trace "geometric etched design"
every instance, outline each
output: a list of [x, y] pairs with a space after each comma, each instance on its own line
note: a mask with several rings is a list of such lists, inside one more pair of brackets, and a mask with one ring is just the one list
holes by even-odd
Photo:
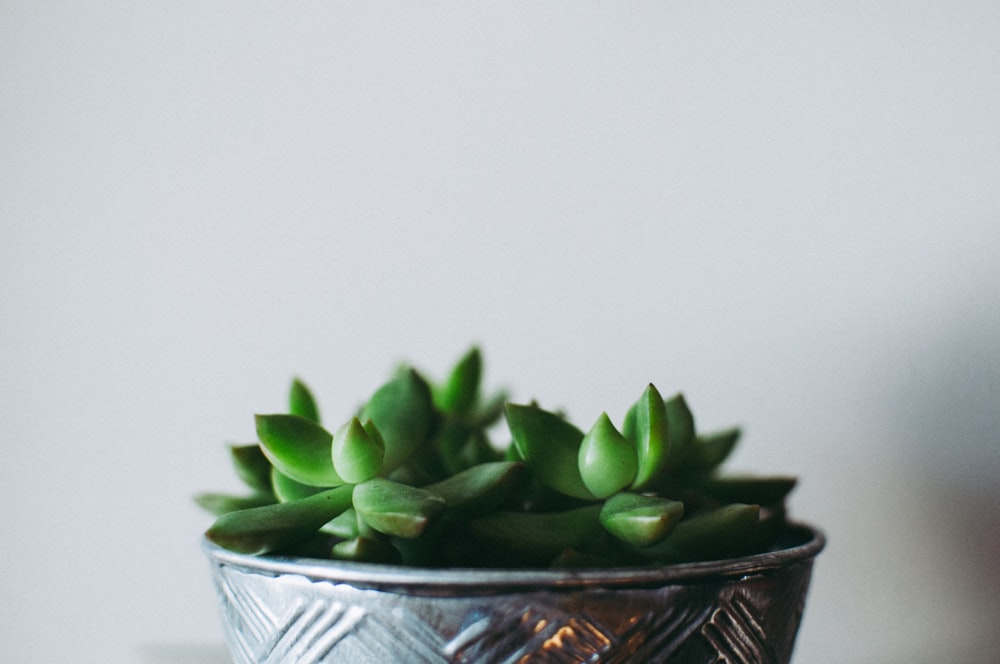
[[631, 616], [620, 625], [618, 632], [594, 617], [582, 613], [572, 614], [558, 607], [538, 603], [519, 609], [511, 605], [504, 607], [493, 605], [489, 610], [471, 611], [463, 628], [443, 647], [442, 654], [452, 663], [497, 662], [508, 664], [527, 661], [543, 664], [563, 664], [569, 662], [598, 662], [612, 664], [667, 661], [704, 622], [711, 610], [711, 606], [698, 607], [690, 606], [673, 611], [649, 611]]
[[[577, 598], [567, 603], [561, 594], [539, 591], [498, 597], [426, 598], [368, 590], [293, 575], [267, 576], [219, 566], [215, 575], [234, 661], [240, 664], [318, 663], [349, 662], [467, 664], [475, 662], [561, 664], [572, 662], [623, 664], [634, 662], [727, 662], [733, 664], [762, 664], [783, 661], [769, 644], [769, 637], [750, 599], [740, 593], [714, 592], [709, 599], [697, 596], [697, 587], [673, 586], [657, 595], [651, 591], [591, 591], [586, 610]], [[650, 599], [638, 600], [629, 593], [646, 593]], [[439, 602], [439, 608], [429, 609], [428, 600]]]
[[649, 612], [636, 622], [633, 628], [621, 634], [622, 645], [617, 656], [608, 660], [617, 664], [626, 664], [630, 662], [665, 662], [675, 655], [704, 622], [712, 608], [711, 604], [699, 606], [693, 604], [685, 605], [681, 604], [671, 611]]
[[371, 612], [363, 603], [329, 597], [326, 592], [335, 587], [327, 583], [315, 584], [302, 577], [270, 577], [254, 575], [222, 567], [218, 572], [216, 580], [227, 624], [227, 635], [235, 660], [241, 664], [274, 664], [296, 662], [390, 662], [403, 661], [443, 663], [449, 661], [442, 653], [443, 639], [435, 630], [394, 606], [387, 612]]
[[355, 607], [345, 607], [338, 602], [325, 607], [322, 602], [315, 600], [307, 605], [300, 604], [292, 607], [292, 611], [276, 625], [270, 637], [261, 643], [260, 647], [255, 654], [257, 661], [273, 663], [285, 662], [322, 660], [344, 634], [348, 633], [364, 614], [364, 611]]
[[593, 594], [591, 611], [583, 611], [576, 601], [566, 605], [561, 595], [541, 592], [486, 598], [449, 598], [446, 610], [428, 611], [427, 599], [370, 591], [288, 575], [276, 577], [252, 574], [223, 566], [217, 569], [216, 581], [223, 604], [231, 649], [238, 664], [275, 664], [291, 662], [423, 662], [441, 664], [470, 664], [474, 662], [561, 664], [568, 662], [626, 664], [631, 662], [722, 661], [734, 664], [761, 664], [779, 661], [750, 600], [741, 593], [710, 592], [711, 599], [696, 596], [698, 588], [678, 586], [655, 600], [652, 610], [647, 603], [630, 600], [628, 592]]
[[791, 656], [811, 571], [811, 558], [778, 569], [693, 582], [686, 580], [630, 586], [566, 583], [508, 586], [501, 582], [431, 587], [414, 592], [402, 585], [376, 589], [305, 569], [300, 573], [254, 568], [259, 560], [248, 557], [233, 565], [225, 559], [235, 556], [210, 550], [212, 575], [219, 597], [230, 651], [236, 664], [414, 663], [419, 664], [523, 663], [562, 664], [570, 662], [616, 664], [677, 662], [687, 664], [786, 664]]
[[600, 656], [615, 644], [614, 635], [596, 623], [581, 615], [570, 615], [556, 607], [535, 605], [526, 607], [520, 601], [517, 608], [510, 606], [498, 611], [496, 605], [490, 610], [475, 610], [470, 613], [464, 626], [443, 648], [442, 653], [451, 662], [518, 662], [530, 657], [532, 662], [549, 663], [600, 661]]
[[741, 594], [735, 594], [712, 614], [711, 619], [702, 626], [701, 632], [718, 654], [718, 660], [733, 664], [769, 664], [776, 661], [773, 649], [769, 647], [764, 629], [754, 614], [754, 608], [748, 599]]

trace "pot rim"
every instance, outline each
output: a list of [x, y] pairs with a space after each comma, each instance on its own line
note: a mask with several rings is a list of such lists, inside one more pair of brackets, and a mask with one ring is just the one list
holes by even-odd
[[222, 548], [203, 537], [201, 546], [214, 564], [237, 568], [246, 572], [270, 576], [293, 574], [306, 577], [314, 581], [345, 583], [358, 588], [431, 592], [455, 588], [482, 589], [486, 587], [512, 589], [660, 586], [670, 583], [687, 583], [743, 577], [811, 561], [825, 547], [826, 539], [822, 531], [806, 523], [788, 522], [781, 541], [785, 544], [775, 550], [739, 558], [648, 567], [628, 567], [589, 569], [449, 568], [429, 568], [287, 556], [262, 556], [236, 553]]

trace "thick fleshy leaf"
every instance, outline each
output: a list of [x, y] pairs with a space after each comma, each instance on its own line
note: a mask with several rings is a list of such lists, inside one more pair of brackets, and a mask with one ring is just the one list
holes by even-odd
[[497, 508], [527, 481], [527, 469], [522, 462], [492, 462], [478, 465], [456, 474], [442, 481], [423, 488], [431, 493], [439, 496], [445, 501], [449, 516], [469, 516], [487, 513]]
[[317, 423], [297, 415], [281, 414], [255, 416], [257, 432], [260, 439], [262, 452], [279, 471], [298, 482], [309, 485], [323, 487], [338, 486], [345, 483], [336, 472], [331, 455], [332, 435]]
[[507, 461], [519, 461], [523, 462], [524, 460], [516, 445], [511, 442], [511, 444], [507, 445], [503, 452], [503, 459]]
[[659, 543], [650, 547], [637, 548], [636, 552], [643, 556], [668, 564], [684, 562], [714, 560], [745, 555], [751, 552], [756, 541], [755, 532], [759, 521], [760, 506], [735, 503], [696, 515], [677, 524], [672, 533]]
[[666, 467], [670, 450], [670, 441], [668, 436], [667, 413], [662, 397], [653, 384], [649, 384], [643, 394], [630, 410], [625, 420], [624, 435], [636, 446], [637, 460], [637, 473], [632, 485], [633, 489], [640, 490], [648, 486], [663, 472]]
[[336, 543], [331, 549], [331, 559], [359, 562], [387, 564], [399, 564], [403, 561], [400, 552], [391, 544], [382, 540], [359, 537]]
[[[468, 467], [462, 458], [462, 451], [473, 432], [466, 424], [457, 418], [449, 417], [443, 421], [441, 426], [433, 438], [432, 445], [437, 454], [437, 458], [440, 462], [436, 472], [430, 472], [435, 477], [445, 477], [456, 473]], [[433, 471], [434, 467], [430, 465], [436, 460], [427, 458], [427, 455], [421, 455], [422, 467]]]
[[727, 476], [707, 478], [697, 483], [696, 487], [710, 496], [720, 501], [726, 502], [749, 503], [767, 506], [779, 503], [790, 493], [797, 483], [797, 478], [789, 476]]
[[525, 558], [527, 562], [549, 561], [568, 548], [578, 548], [594, 538], [601, 528], [599, 520], [601, 505], [591, 505], [563, 512], [546, 513], [498, 512], [469, 521], [470, 532], [484, 545]]
[[307, 498], [228, 513], [219, 517], [206, 533], [207, 538], [223, 548], [246, 554], [262, 554], [284, 548], [306, 540], [332, 519], [350, 506], [353, 487], [348, 485], [327, 490]]
[[594, 499], [593, 495], [585, 485], [578, 469], [578, 453], [584, 434], [573, 425], [561, 417], [533, 405], [507, 404], [505, 411], [507, 422], [518, 453], [541, 483], [566, 495], [584, 499]]
[[580, 445], [578, 456], [578, 470], [587, 489], [597, 498], [605, 498], [628, 486], [634, 480], [637, 469], [637, 459], [635, 447], [614, 427], [606, 413], [602, 413], [594, 425], [585, 435]]
[[666, 538], [681, 519], [684, 512], [684, 506], [681, 502], [658, 497], [629, 493], [620, 493], [608, 499], [603, 505], [600, 520], [605, 529], [619, 539], [635, 546], [650, 546]]
[[434, 393], [434, 401], [438, 408], [447, 413], [465, 414], [475, 405], [479, 392], [482, 369], [482, 360], [480, 351], [478, 347], [472, 347], [456, 364], [445, 381]]
[[274, 495], [260, 493], [249, 496], [236, 496], [209, 492], [195, 495], [194, 500], [201, 507], [216, 517], [230, 512], [258, 507], [275, 503]]
[[695, 426], [693, 416], [682, 394], [679, 393], [664, 402], [664, 408], [666, 413], [667, 429], [669, 444], [668, 458], [666, 463], [668, 471], [676, 469], [683, 461], [690, 447], [695, 443]]
[[289, 395], [289, 413], [300, 416], [320, 424], [320, 417], [317, 405], [310, 389], [299, 378], [295, 378], [292, 383]]
[[279, 501], [284, 502], [301, 499], [318, 493], [324, 490], [324, 488], [300, 483], [282, 473], [276, 468], [271, 468], [271, 483], [272, 491]]
[[360, 532], [357, 513], [352, 506], [335, 517], [321, 528], [322, 532], [330, 534], [343, 539], [352, 539], [359, 536]]
[[363, 423], [363, 427], [370, 438], [379, 450], [382, 457], [384, 458], [385, 448], [385, 443], [384, 438], [373, 421], [370, 419], [366, 419]]
[[356, 484], [372, 478], [378, 473], [382, 466], [384, 454], [384, 442], [377, 432], [374, 438], [356, 416], [334, 432], [332, 447], [332, 459], [337, 474], [347, 482]]
[[739, 439], [741, 433], [740, 429], [736, 427], [706, 435], [697, 436], [695, 442], [689, 449], [681, 465], [683, 471], [698, 472], [707, 472], [721, 465], [734, 449]]
[[375, 530], [387, 535], [405, 538], [414, 538], [419, 536], [428, 526], [446, 507], [444, 499], [428, 491], [382, 478], [375, 478], [354, 486], [353, 504], [360, 518]]
[[265, 493], [271, 492], [271, 463], [264, 455], [258, 444], [230, 446], [231, 458], [237, 474], [246, 485], [255, 491]]
[[430, 388], [425, 380], [414, 370], [405, 368], [398, 372], [395, 378], [378, 389], [364, 408], [359, 417], [362, 421], [370, 419], [381, 433], [385, 444], [385, 451], [382, 472], [387, 474], [399, 467], [426, 442], [435, 420], [435, 415]]

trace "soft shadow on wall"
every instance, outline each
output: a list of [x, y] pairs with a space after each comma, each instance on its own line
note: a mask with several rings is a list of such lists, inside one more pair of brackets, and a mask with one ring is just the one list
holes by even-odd
[[[964, 606], [963, 617], [976, 623], [963, 625], [963, 631], [976, 637], [965, 652], [956, 654], [955, 662], [992, 662], [1000, 650], [1000, 526], [1000, 296], [979, 294], [969, 298], [957, 298], [952, 312], [927, 323], [935, 332], [921, 331], [925, 344], [907, 350], [903, 358], [890, 416], [897, 417], [902, 438], [899, 459], [901, 470], [920, 485], [916, 487], [924, 500], [914, 508], [927, 510], [924, 516], [936, 536], [931, 545], [945, 568], [940, 571], [953, 585]], [[949, 625], [943, 621], [942, 634], [948, 633]], [[926, 602], [935, 603], [935, 597], [928, 595]]]

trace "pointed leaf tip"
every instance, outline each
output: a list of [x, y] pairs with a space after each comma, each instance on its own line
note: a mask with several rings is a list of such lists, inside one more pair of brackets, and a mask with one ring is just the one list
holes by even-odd
[[626, 419], [626, 434], [635, 446], [637, 455], [637, 473], [632, 485], [633, 489], [640, 490], [646, 487], [665, 469], [668, 459], [670, 441], [668, 437], [666, 408], [662, 396], [651, 382], [637, 401], [632, 407]]
[[435, 391], [434, 398], [435, 403], [442, 411], [451, 413], [464, 414], [470, 411], [477, 401], [480, 389], [482, 370], [482, 357], [478, 347], [473, 346], [456, 364], [443, 384]]
[[602, 414], [584, 437], [579, 449], [578, 458], [578, 470], [587, 489], [597, 498], [605, 498], [628, 486], [635, 478], [637, 467], [637, 460], [635, 448], [613, 425], [606, 413]]
[[380, 437], [373, 437], [367, 429], [374, 429], [377, 436], [377, 430], [369, 419], [370, 426], [366, 428], [356, 416], [340, 427], [334, 434], [332, 445], [332, 461], [337, 474], [347, 482], [356, 484], [372, 478], [380, 471], [383, 462], [384, 446]]
[[300, 416], [318, 423], [320, 422], [319, 411], [312, 393], [306, 384], [300, 378], [294, 378], [290, 389], [289, 398], [289, 413]]

